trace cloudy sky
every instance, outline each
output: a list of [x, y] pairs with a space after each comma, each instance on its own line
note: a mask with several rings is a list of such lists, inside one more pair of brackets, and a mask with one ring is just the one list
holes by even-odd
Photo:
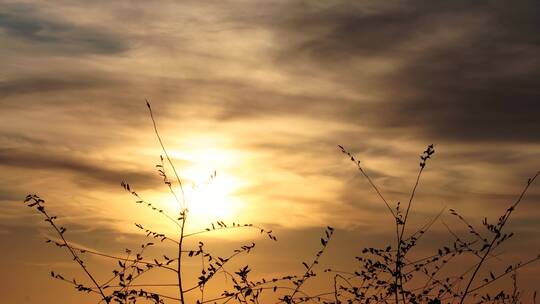
[[[133, 225], [134, 220], [167, 231], [174, 229], [134, 202], [120, 187], [120, 181], [128, 181], [137, 191], [171, 213], [178, 211], [154, 167], [159, 161], [160, 150], [144, 100], [150, 100], [162, 136], [186, 186], [194, 230], [215, 219], [256, 223], [274, 230], [283, 241], [271, 245], [260, 239], [263, 248], [253, 260], [263, 275], [273, 271], [300, 272], [302, 259], [308, 259], [317, 250], [318, 236], [326, 225], [337, 227], [336, 242], [329, 255], [353, 257], [360, 247], [391, 240], [392, 219], [356, 169], [336, 148], [339, 143], [354, 153], [391, 202], [406, 201], [418, 169], [418, 156], [427, 144], [436, 143], [436, 152], [423, 177], [412, 220], [419, 224], [443, 209], [456, 208], [478, 225], [484, 216], [498, 216], [513, 201], [527, 179], [540, 168], [539, 104], [540, 70], [540, 3], [536, 1], [262, 1], [0, 1], [0, 211], [1, 293], [7, 296], [7, 303], [53, 303], [75, 301], [79, 296], [72, 288], [47, 278], [51, 268], [77, 272], [63, 253], [42, 243], [49, 229], [22, 201], [27, 193], [38, 193], [73, 231], [70, 237], [79, 244], [111, 253], [142, 242]], [[539, 187], [535, 186], [516, 214], [512, 226], [518, 237], [503, 251], [515, 259], [533, 256], [540, 250]], [[224, 250], [239, 242], [237, 238], [223, 235], [208, 238]], [[447, 237], [447, 230], [436, 225], [432, 234]], [[540, 273], [535, 265], [522, 275], [532, 277]], [[446, 212], [442, 219], [450, 223], [452, 219]], [[289, 252], [276, 259], [275, 252]]]

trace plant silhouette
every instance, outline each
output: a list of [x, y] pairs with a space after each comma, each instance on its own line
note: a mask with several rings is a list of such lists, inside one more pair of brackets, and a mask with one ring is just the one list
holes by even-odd
[[[517, 198], [496, 221], [492, 222], [485, 218], [482, 222], [488, 233], [482, 233], [455, 210], [450, 209], [450, 214], [464, 224], [469, 233], [468, 237], [461, 237], [443, 222], [450, 234], [447, 245], [437, 249], [434, 253], [420, 258], [411, 258], [411, 253], [430, 229], [440, 220], [443, 210], [420, 227], [414, 229], [409, 225], [410, 215], [414, 210], [415, 197], [428, 162], [435, 154], [435, 145], [428, 145], [420, 156], [419, 170], [405, 207], [398, 202], [393, 204], [385, 198], [382, 191], [364, 168], [359, 160], [342, 145], [338, 145], [339, 150], [352, 162], [384, 205], [395, 224], [395, 240], [382, 248], [369, 247], [363, 248], [356, 257], [357, 269], [340, 270], [331, 268], [320, 269], [320, 259], [327, 249], [336, 230], [327, 226], [320, 240], [321, 247], [311, 262], [301, 262], [305, 269], [304, 273], [252, 280], [251, 276], [253, 267], [249, 265], [242, 266], [235, 271], [229, 269], [230, 261], [250, 252], [255, 248], [255, 243], [242, 244], [228, 256], [218, 256], [207, 250], [202, 239], [198, 239], [196, 248], [187, 247], [185, 241], [214, 231], [248, 229], [256, 230], [273, 241], [278, 241], [273, 232], [252, 224], [226, 223], [222, 221], [210, 223], [207, 229], [188, 233], [185, 228], [190, 216], [181, 178], [167, 151], [165, 144], [159, 132], [151, 105], [147, 100], [147, 106], [155, 134], [162, 151], [156, 169], [164, 184], [180, 208], [179, 214], [171, 215], [145, 199], [126, 181], [121, 182], [121, 187], [134, 198], [136, 203], [152, 210], [158, 216], [163, 217], [176, 228], [177, 235], [169, 236], [136, 223], [136, 227], [152, 241], [143, 243], [138, 250], [125, 249], [124, 254], [114, 255], [77, 247], [66, 235], [67, 229], [59, 224], [56, 216], [50, 214], [43, 199], [35, 194], [29, 194], [24, 202], [43, 216], [57, 237], [46, 241], [68, 252], [92, 284], [83, 284], [80, 279], [70, 279], [52, 270], [51, 276], [72, 285], [80, 292], [97, 294], [100, 303], [188, 303], [187, 296], [199, 292], [196, 303], [281, 303], [292, 304], [309, 302], [322, 303], [463, 303], [473, 301], [477, 303], [517, 303], [526, 302], [518, 286], [518, 270], [540, 259], [540, 255], [517, 264], [509, 265], [501, 273], [489, 272], [485, 278], [481, 277], [487, 261], [494, 258], [494, 251], [515, 235], [507, 230], [507, 224], [540, 172], [531, 177]], [[110, 278], [101, 282], [83, 260], [83, 254], [99, 256], [113, 260], [117, 263]], [[175, 281], [167, 284], [137, 284], [138, 280], [152, 270], [159, 270], [174, 274]], [[223, 274], [230, 282], [219, 296], [205, 297], [205, 287], [218, 274]], [[309, 292], [304, 288], [306, 282], [321, 273], [331, 274], [331, 281], [326, 282], [327, 289], [319, 292]], [[148, 248], [156, 246], [156, 242], [168, 242], [177, 248], [176, 256], [147, 256]], [[459, 273], [444, 272], [459, 256], [469, 256], [475, 259], [468, 269]], [[200, 272], [196, 278], [186, 276], [184, 267], [186, 259], [200, 259]], [[495, 282], [508, 276], [513, 283], [510, 290], [500, 290], [490, 293], [482, 292]], [[153, 288], [165, 286], [177, 287], [177, 295], [171, 295], [155, 292]], [[173, 179], [167, 174], [172, 171]], [[532, 301], [536, 299], [535, 291]]]

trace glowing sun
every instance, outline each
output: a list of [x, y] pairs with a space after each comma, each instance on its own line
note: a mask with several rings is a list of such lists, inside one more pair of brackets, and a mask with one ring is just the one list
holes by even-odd
[[235, 215], [238, 207], [238, 200], [235, 196], [234, 193], [237, 188], [237, 183], [233, 177], [224, 173], [213, 175], [211, 179], [201, 183], [196, 183], [194, 187], [190, 187], [186, 192], [187, 202], [188, 209], [192, 217], [202, 220], [229, 220]]
[[241, 203], [236, 194], [241, 184], [240, 179], [231, 174], [232, 169], [236, 159], [235, 154], [231, 151], [220, 149], [198, 149], [193, 151], [189, 151], [177, 152], [175, 156], [188, 162], [189, 164], [180, 170], [186, 201], [186, 205], [192, 222], [205, 225], [218, 220], [229, 221], [233, 220], [240, 208]]

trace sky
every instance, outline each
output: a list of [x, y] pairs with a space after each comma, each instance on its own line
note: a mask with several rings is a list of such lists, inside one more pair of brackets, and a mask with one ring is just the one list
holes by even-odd
[[[228, 1], [0, 1], [0, 267], [2, 271], [0, 291], [9, 303], [73, 303], [85, 296], [47, 277], [51, 268], [77, 273], [66, 254], [43, 243], [51, 228], [21, 202], [28, 193], [39, 193], [70, 230], [68, 236], [81, 246], [114, 253], [145, 241], [132, 223], [139, 222], [173, 234], [172, 226], [138, 204], [119, 185], [125, 180], [142, 195], [173, 215], [179, 209], [155, 170], [161, 153], [144, 100], [150, 100], [160, 133], [185, 186], [193, 231], [215, 220], [257, 224], [275, 231], [279, 241], [275, 244], [252, 233], [205, 235], [220, 250], [229, 251], [243, 240], [255, 239], [262, 248], [249, 258], [262, 275], [302, 271], [301, 261], [311, 259], [318, 247], [319, 237], [328, 224], [336, 229], [335, 243], [328, 250], [327, 263], [349, 268], [361, 247], [392, 242], [392, 219], [365, 179], [336, 146], [341, 144], [362, 161], [362, 165], [392, 204], [406, 202], [418, 170], [418, 157], [428, 144], [435, 144], [436, 153], [427, 165], [413, 208], [412, 225], [419, 225], [442, 210], [455, 209], [480, 226], [484, 216], [496, 218], [514, 201], [526, 182], [540, 167], [540, 108], [538, 89], [540, 85], [540, 3], [536, 1]], [[517, 236], [501, 252], [511, 263], [534, 256], [540, 251], [539, 186], [533, 186], [509, 224]], [[532, 266], [523, 271], [523, 288], [534, 288], [540, 266]], [[434, 225], [431, 240], [449, 238], [444, 225]], [[462, 232], [464, 228], [446, 211], [440, 218]], [[97, 266], [104, 261], [89, 257]]]

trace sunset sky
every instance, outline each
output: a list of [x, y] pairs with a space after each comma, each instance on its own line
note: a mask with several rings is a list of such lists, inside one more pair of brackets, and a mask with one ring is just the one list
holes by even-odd
[[[84, 247], [116, 254], [145, 241], [133, 222], [172, 234], [174, 227], [138, 204], [119, 185], [127, 180], [138, 193], [173, 215], [179, 208], [156, 172], [161, 152], [144, 99], [150, 100], [162, 138], [185, 184], [192, 232], [214, 221], [253, 223], [276, 231], [277, 244], [251, 233], [207, 235], [203, 239], [225, 253], [252, 239], [259, 246], [247, 260], [260, 276], [302, 272], [302, 261], [310, 260], [319, 248], [319, 238], [328, 224], [337, 230], [323, 267], [350, 267], [361, 248], [393, 242], [393, 220], [357, 169], [336, 147], [341, 144], [354, 154], [391, 203], [407, 201], [418, 170], [419, 155], [429, 143], [436, 144], [434, 157], [428, 164], [413, 208], [412, 225], [420, 225], [443, 209], [455, 208], [479, 227], [484, 216], [496, 218], [514, 201], [528, 179], [540, 168], [540, 1], [204, 1], [0, 1], [0, 291], [3, 304], [91, 303], [88, 297], [49, 277], [51, 268], [72, 275], [81, 275], [67, 254], [44, 243], [51, 230], [38, 215], [22, 203], [28, 193], [37, 193], [47, 201], [48, 209], [68, 227], [67, 238]], [[540, 253], [540, 185], [536, 184], [513, 216], [510, 227], [518, 235], [499, 252], [503, 260], [512, 263]], [[539, 264], [523, 270], [522, 288], [531, 290], [538, 286]], [[423, 246], [430, 247], [430, 241], [450, 237], [443, 225], [436, 224]], [[446, 212], [440, 219], [462, 232], [465, 228]], [[103, 260], [85, 257], [97, 269]]]

